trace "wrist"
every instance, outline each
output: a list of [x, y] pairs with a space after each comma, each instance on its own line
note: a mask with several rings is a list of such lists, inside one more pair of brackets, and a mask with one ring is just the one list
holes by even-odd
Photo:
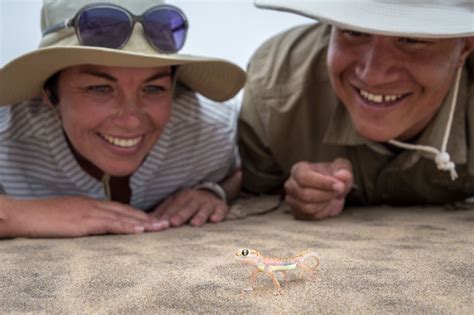
[[12, 207], [11, 206], [8, 201], [8, 197], [2, 196], [0, 196], [0, 239], [9, 237], [16, 236], [13, 232], [11, 225], [11, 214], [8, 210]]
[[227, 196], [226, 192], [221, 185], [218, 184], [214, 182], [206, 181], [195, 185], [191, 188], [198, 190], [205, 190], [210, 192], [217, 196], [220, 199], [225, 203], [227, 204]]

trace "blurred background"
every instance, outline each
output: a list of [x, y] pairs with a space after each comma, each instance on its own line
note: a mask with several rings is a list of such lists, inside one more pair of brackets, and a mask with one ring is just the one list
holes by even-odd
[[[255, 49], [264, 41], [273, 35], [293, 26], [313, 22], [309, 19], [288, 13], [257, 9], [253, 4], [253, 0], [171, 0], [167, 2], [179, 6], [186, 14], [190, 23], [190, 28], [185, 46], [181, 52], [186, 53], [224, 58], [232, 61], [244, 68]], [[43, 0], [0, 0], [0, 66], [4, 65], [16, 57], [29, 51], [36, 49], [41, 36], [40, 29], [40, 11]]]

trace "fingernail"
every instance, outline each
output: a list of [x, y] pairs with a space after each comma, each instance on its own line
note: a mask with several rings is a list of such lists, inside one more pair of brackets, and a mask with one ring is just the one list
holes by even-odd
[[144, 232], [145, 228], [144, 226], [135, 226], [134, 228], [135, 232], [139, 233]]
[[152, 223], [152, 227], [158, 229], [162, 229], [169, 228], [170, 224], [169, 221], [165, 220], [161, 221], [160, 221]]
[[344, 170], [337, 170], [334, 174], [335, 176], [342, 175], [343, 175], [348, 171]]
[[338, 193], [343, 193], [344, 191], [345, 185], [339, 182], [338, 182], [334, 184], [333, 184], [332, 188], [334, 188], [332, 189]]

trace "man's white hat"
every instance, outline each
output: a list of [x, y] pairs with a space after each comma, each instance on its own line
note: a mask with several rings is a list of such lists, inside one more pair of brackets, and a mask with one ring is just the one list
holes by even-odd
[[255, 0], [255, 5], [260, 8], [291, 12], [318, 20], [318, 21], [343, 28], [374, 34], [413, 37], [436, 38], [449, 38], [474, 36], [474, 0], [292, 0]]

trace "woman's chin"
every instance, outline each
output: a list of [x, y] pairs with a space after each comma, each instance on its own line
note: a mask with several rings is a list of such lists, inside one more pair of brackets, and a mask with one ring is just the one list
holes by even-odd
[[137, 170], [138, 166], [134, 166], [132, 167], [105, 167], [101, 168], [103, 172], [111, 176], [118, 177], [124, 177], [128, 176], [132, 174]]

